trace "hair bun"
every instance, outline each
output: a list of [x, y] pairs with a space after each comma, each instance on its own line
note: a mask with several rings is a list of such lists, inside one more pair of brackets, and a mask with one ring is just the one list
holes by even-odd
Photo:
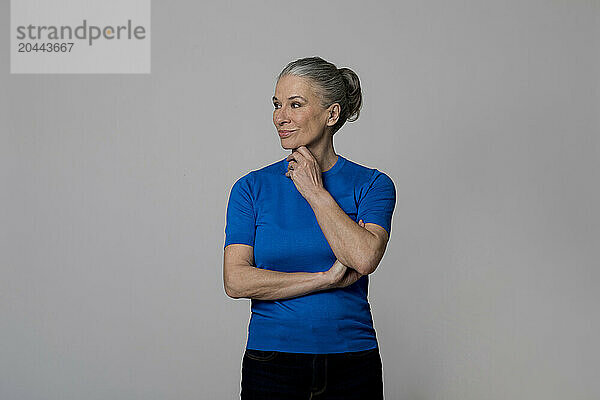
[[346, 88], [346, 95], [348, 99], [348, 111], [346, 118], [350, 123], [358, 119], [362, 103], [362, 94], [359, 77], [350, 68], [339, 68], [338, 70], [343, 78]]

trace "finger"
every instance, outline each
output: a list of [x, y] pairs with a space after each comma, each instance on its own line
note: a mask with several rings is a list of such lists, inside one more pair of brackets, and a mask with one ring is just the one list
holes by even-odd
[[300, 153], [299, 152], [294, 150], [286, 159], [287, 161], [291, 161], [292, 160], [298, 162], [302, 159], [304, 159], [304, 156]]
[[308, 159], [316, 160], [310, 151], [305, 146], [301, 146], [296, 149], [296, 151], [299, 153], [304, 157]]

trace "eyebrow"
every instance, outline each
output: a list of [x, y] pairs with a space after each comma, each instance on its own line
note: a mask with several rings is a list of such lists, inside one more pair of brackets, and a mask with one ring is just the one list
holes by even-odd
[[[305, 98], [299, 95], [294, 95], [296, 96], [292, 96], [288, 98], [288, 100], [292, 100], [296, 98], [299, 98], [305, 101], [308, 101]], [[274, 95], [272, 99], [274, 101], [278, 100]]]

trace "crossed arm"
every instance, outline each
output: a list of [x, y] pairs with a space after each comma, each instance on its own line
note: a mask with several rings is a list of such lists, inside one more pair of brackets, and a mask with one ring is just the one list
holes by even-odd
[[377, 267], [385, 251], [389, 237], [387, 231], [377, 224], [357, 224], [343, 211], [328, 192], [324, 189], [308, 201], [314, 211], [318, 224], [337, 258], [336, 264], [328, 271], [312, 273], [304, 272], [284, 272], [262, 269], [254, 267], [253, 247], [241, 244], [230, 244], [225, 248], [223, 274], [225, 290], [228, 296], [235, 298], [251, 298], [265, 300], [274, 300], [294, 297], [317, 291], [344, 286], [344, 282], [356, 281], [360, 276], [372, 273]]
[[312, 273], [304, 272], [282, 272], [253, 267], [253, 247], [242, 244], [230, 244], [225, 248], [223, 273], [225, 290], [228, 296], [235, 298], [248, 298], [264, 300], [276, 300], [295, 297], [332, 287], [332, 283], [323, 272]]
[[362, 227], [355, 223], [340, 207], [328, 191], [323, 188], [308, 200], [315, 214], [317, 221], [333, 252], [341, 263], [363, 275], [369, 274], [375, 271], [384, 254], [389, 237], [387, 231], [377, 224], [367, 223]]

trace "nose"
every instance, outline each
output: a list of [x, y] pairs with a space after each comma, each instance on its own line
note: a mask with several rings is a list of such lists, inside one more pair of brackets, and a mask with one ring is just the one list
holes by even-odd
[[281, 127], [284, 123], [289, 122], [289, 118], [286, 110], [283, 106], [282, 108], [274, 110], [274, 120], [276, 125]]

